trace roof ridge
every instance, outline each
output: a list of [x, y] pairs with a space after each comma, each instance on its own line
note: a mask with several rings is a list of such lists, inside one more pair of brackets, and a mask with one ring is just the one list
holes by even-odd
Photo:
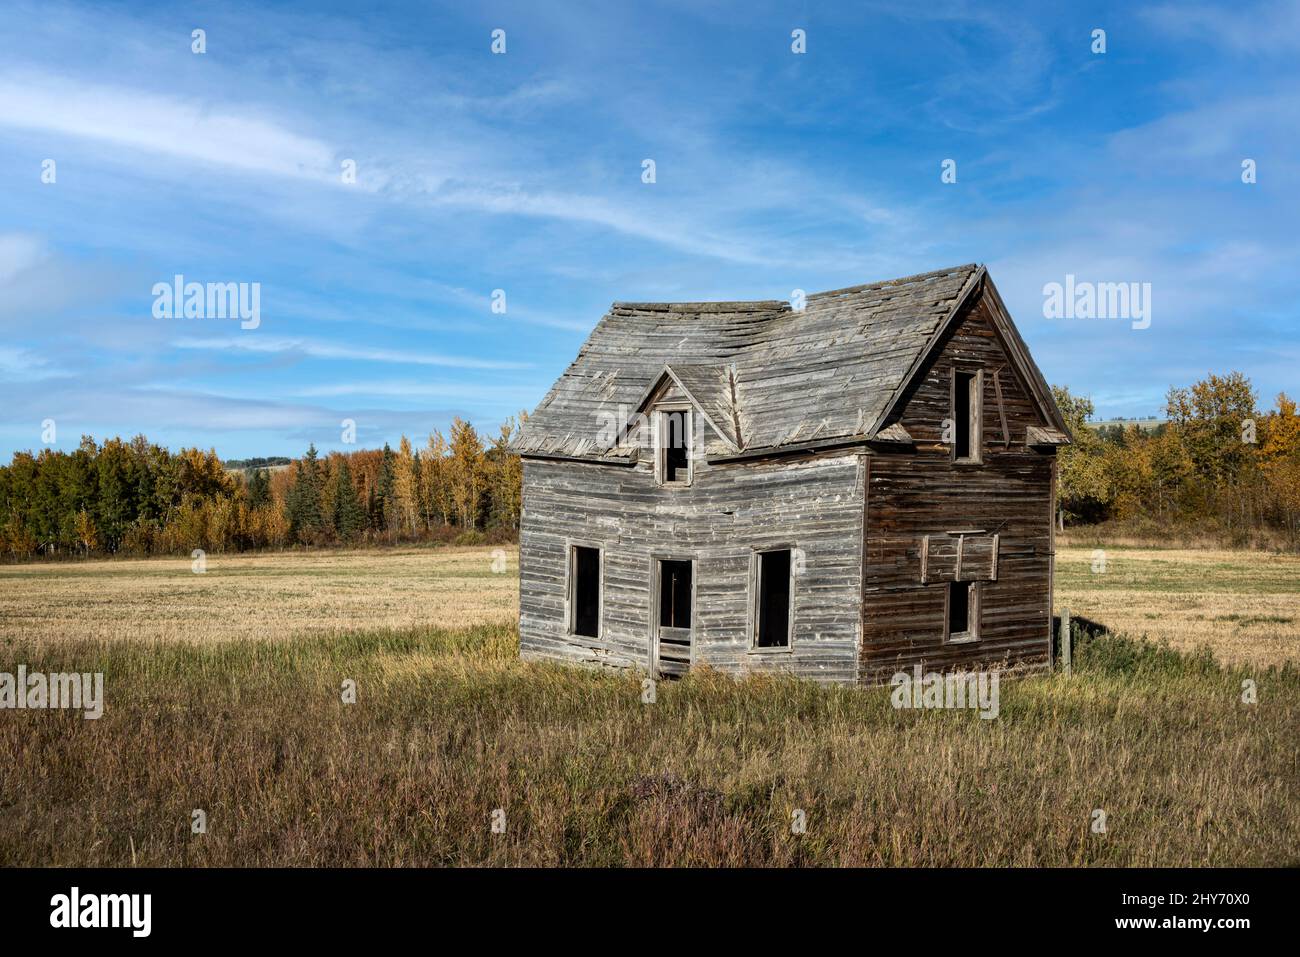
[[640, 302], [614, 301], [611, 305], [611, 309], [643, 311], [700, 312], [746, 311], [766, 311], [783, 307], [788, 308], [790, 303], [782, 300], [744, 300], [742, 301], [693, 301], [671, 302]]
[[917, 282], [949, 276], [964, 271], [973, 271], [981, 267], [979, 263], [967, 263], [959, 265], [930, 271], [909, 276], [890, 279], [808, 294], [807, 299], [813, 299], [841, 295], [863, 291], [870, 289], [909, 285]]

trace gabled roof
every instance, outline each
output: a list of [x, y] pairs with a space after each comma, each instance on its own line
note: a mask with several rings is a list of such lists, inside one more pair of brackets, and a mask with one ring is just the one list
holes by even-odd
[[644, 413], [668, 383], [676, 386], [704, 417], [710, 427], [729, 447], [726, 451], [737, 452], [742, 449], [738, 435], [738, 422], [735, 398], [735, 366], [725, 364], [676, 363], [665, 366], [636, 404], [632, 413]]
[[[615, 414], [623, 421], [636, 413], [668, 375], [702, 412], [720, 437], [744, 455], [779, 451], [844, 440], [900, 441], [885, 429], [890, 411], [965, 302], [986, 283], [984, 267], [971, 264], [914, 276], [811, 295], [800, 312], [783, 301], [692, 303], [614, 303], [512, 444], [520, 454], [629, 462], [635, 460], [636, 449], [595, 440], [603, 420]], [[1050, 423], [1064, 429], [1046, 386], [1008, 318], [998, 331], [1014, 338], [1007, 349], [1026, 376]]]

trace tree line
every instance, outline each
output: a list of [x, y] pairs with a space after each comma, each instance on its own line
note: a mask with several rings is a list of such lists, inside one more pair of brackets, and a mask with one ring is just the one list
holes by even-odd
[[[471, 424], [455, 419], [446, 438], [435, 430], [419, 450], [403, 435], [397, 447], [320, 455], [314, 447], [287, 466], [229, 469], [212, 450], [183, 449], [174, 454], [141, 436], [97, 442], [86, 436], [75, 451], [18, 452], [0, 471], [0, 553], [15, 559], [72, 553], [140, 555], [278, 548], [300, 545], [383, 543], [426, 540], [509, 541], [517, 534], [521, 505], [521, 462], [507, 447], [526, 414], [503, 422], [496, 436], [485, 442]], [[1061, 387], [1052, 387], [1075, 441], [1060, 452], [1058, 491], [1061, 523], [1146, 522], [1156, 528], [1192, 527], [1220, 533], [1234, 544], [1247, 544], [1258, 531], [1274, 531], [1292, 548], [1300, 547], [1300, 420], [1295, 401], [1279, 393], [1273, 409], [1261, 412], [1251, 381], [1238, 371], [1167, 391], [1166, 420], [1153, 428], [1136, 422], [1090, 429], [1094, 403]]]
[[0, 552], [12, 559], [69, 554], [175, 554], [199, 548], [215, 552], [307, 546], [437, 540], [465, 543], [511, 541], [517, 534], [521, 505], [521, 462], [507, 447], [526, 415], [503, 422], [496, 436], [486, 442], [469, 422], [454, 418], [447, 437], [435, 430], [419, 450], [403, 435], [398, 447], [320, 455], [313, 444], [301, 458], [285, 466], [229, 469], [212, 450], [182, 449], [174, 454], [140, 435], [127, 442], [115, 437], [100, 444], [85, 435], [75, 451], [16, 452], [8, 466], [0, 466]]
[[1052, 387], [1075, 441], [1060, 453], [1059, 506], [1065, 524], [1127, 522], [1169, 529], [1181, 527], [1214, 533], [1234, 544], [1246, 544], [1270, 531], [1293, 549], [1300, 545], [1300, 422], [1295, 401], [1280, 392], [1273, 409], [1261, 411], [1249, 378], [1235, 371], [1223, 376], [1212, 374], [1186, 388], [1170, 387], [1166, 396], [1166, 420], [1153, 428], [1134, 423], [1090, 428], [1086, 424], [1093, 414], [1093, 403], [1060, 387]]

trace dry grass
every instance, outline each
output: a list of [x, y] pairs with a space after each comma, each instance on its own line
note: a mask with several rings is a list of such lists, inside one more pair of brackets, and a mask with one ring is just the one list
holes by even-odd
[[[0, 638], [40, 635], [55, 641], [74, 638], [207, 641], [256, 638], [287, 638], [368, 628], [408, 629], [435, 623], [449, 628], [515, 621], [518, 608], [518, 546], [461, 548], [401, 548], [377, 550], [272, 553], [264, 555], [208, 555], [205, 574], [194, 574], [188, 557], [0, 566]], [[493, 555], [505, 556], [497, 565], [493, 572]]]
[[[738, 682], [707, 671], [659, 687], [657, 704], [642, 705], [638, 678], [520, 662], [512, 628], [498, 626], [451, 632], [368, 633], [293, 642], [190, 643], [82, 642], [1, 645], [4, 660], [46, 670], [105, 670], [107, 710], [97, 722], [64, 712], [0, 712], [0, 865], [143, 865], [1272, 865], [1300, 863], [1296, 727], [1300, 725], [1300, 676], [1294, 668], [1259, 676], [1260, 704], [1240, 703], [1241, 673], [1120, 639], [1100, 639], [1080, 649], [1075, 677], [1041, 676], [1002, 684], [1000, 717], [989, 722], [967, 712], [895, 711], [885, 689], [832, 689], [760, 676]], [[338, 689], [344, 677], [358, 681], [358, 703], [341, 704]], [[208, 812], [208, 834], [190, 833], [193, 808]], [[494, 808], [506, 810], [506, 833], [490, 832]], [[807, 833], [791, 833], [793, 810], [806, 811]], [[1108, 815], [1104, 835], [1089, 830], [1095, 808]]]
[[[283, 639], [364, 629], [411, 629], [433, 624], [453, 628], [515, 621], [518, 605], [517, 546], [503, 546], [504, 572], [492, 572], [494, 547], [301, 552], [260, 555], [209, 556], [206, 574], [195, 575], [187, 558], [0, 566], [0, 638], [40, 636], [56, 642], [72, 638], [210, 641], [255, 638]], [[1225, 662], [1260, 666], [1300, 660], [1300, 557], [1251, 551], [1159, 550], [1108, 547], [1106, 573], [1092, 573], [1092, 547], [1060, 548], [1057, 566], [1057, 603], [1133, 636], [1168, 640], [1174, 648], [1191, 651], [1207, 645]]]
[[[69, 712], [0, 711], [0, 865], [983, 865], [1271, 865], [1300, 863], [1300, 674], [1294, 666], [1262, 671], [1264, 662], [1295, 657], [1296, 564], [1255, 554], [1109, 551], [1106, 575], [1090, 573], [1091, 550], [1065, 550], [1058, 566], [1062, 600], [1075, 610], [1140, 633], [1163, 625], [1179, 645], [1214, 644], [1247, 669], [1120, 638], [1100, 638], [1079, 648], [1075, 676], [1048, 675], [1003, 682], [1000, 717], [986, 722], [971, 712], [895, 711], [885, 690], [831, 689], [761, 676], [737, 682], [706, 670], [659, 687], [657, 704], [642, 705], [639, 677], [520, 662], [512, 624], [518, 584], [513, 549], [506, 575], [490, 572], [491, 548], [214, 558], [205, 577], [174, 560], [0, 568], [0, 671], [104, 671], [106, 714], [91, 722]], [[341, 704], [339, 686], [350, 677], [359, 685], [356, 705]], [[1240, 702], [1245, 677], [1258, 681], [1258, 705]], [[189, 832], [194, 808], [208, 812], [208, 834]], [[807, 834], [791, 834], [793, 810], [807, 812]], [[489, 830], [494, 808], [507, 811], [505, 834]], [[1107, 812], [1106, 834], [1089, 830], [1095, 808]]]
[[1167, 641], [1173, 648], [1190, 652], [1206, 646], [1224, 662], [1260, 667], [1290, 661], [1300, 663], [1300, 556], [1248, 551], [1139, 549], [1106, 547], [1104, 571], [1094, 571], [1094, 548], [1061, 548], [1057, 557], [1056, 603], [1129, 635]]

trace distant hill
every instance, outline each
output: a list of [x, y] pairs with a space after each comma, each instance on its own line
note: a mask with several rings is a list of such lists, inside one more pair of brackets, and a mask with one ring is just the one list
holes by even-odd
[[288, 466], [291, 462], [291, 458], [280, 456], [256, 457], [245, 459], [233, 459], [223, 460], [223, 467], [228, 470], [243, 470], [249, 468], [261, 468], [274, 469]]
[[1162, 425], [1166, 424], [1168, 420], [1152, 416], [1145, 418], [1116, 418], [1105, 420], [1086, 422], [1087, 427], [1096, 430], [1100, 430], [1112, 427], [1123, 429], [1135, 424], [1144, 431], [1154, 431]]

